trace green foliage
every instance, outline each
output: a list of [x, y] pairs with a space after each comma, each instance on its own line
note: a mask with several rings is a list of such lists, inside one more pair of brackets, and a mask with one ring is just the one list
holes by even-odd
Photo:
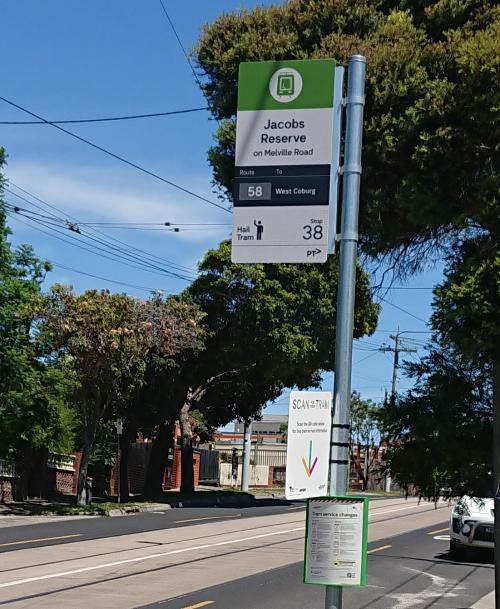
[[[0, 458], [7, 457], [20, 461], [35, 450], [58, 453], [72, 452], [74, 444], [74, 413], [67, 400], [71, 385], [63, 370], [42, 358], [36, 341], [37, 331], [36, 317], [41, 298], [40, 285], [51, 266], [36, 257], [31, 247], [24, 245], [13, 251], [8, 241], [9, 230], [5, 223], [5, 212], [1, 195], [2, 177], [0, 173], [0, 438]], [[0, 148], [0, 169], [4, 162], [4, 151]]]
[[[186, 386], [205, 384], [203, 403], [209, 421], [220, 424], [237, 417], [244, 419], [253, 417], [267, 401], [278, 397], [285, 386], [307, 387], [319, 384], [321, 370], [333, 369], [338, 271], [337, 257], [331, 257], [325, 265], [251, 265], [233, 264], [230, 260], [230, 243], [225, 241], [217, 248], [208, 252], [200, 267], [200, 276], [188, 290], [188, 295], [203, 312], [206, 331], [205, 350], [198, 353], [185, 372]], [[379, 308], [371, 299], [367, 275], [358, 267], [354, 335], [358, 337], [373, 332], [376, 326]]]
[[363, 53], [367, 58], [367, 72], [360, 229], [364, 251], [374, 256], [391, 254], [401, 270], [412, 272], [427, 264], [431, 252], [448, 246], [474, 226], [481, 226], [491, 234], [498, 233], [498, 120], [500, 83], [500, 9], [494, 0], [374, 1], [290, 0], [282, 4], [223, 14], [214, 23], [205, 26], [196, 53], [198, 64], [205, 75], [204, 88], [214, 115], [221, 120], [216, 145], [208, 152], [216, 182], [231, 199], [234, 161], [234, 142], [238, 65], [243, 61], [315, 58], [332, 57], [344, 64], [351, 53]]
[[43, 338], [54, 351], [52, 355], [61, 357], [72, 366], [78, 385], [76, 397], [84, 426], [91, 427], [113, 408], [115, 413], [126, 407], [136, 389], [142, 385], [149, 357], [169, 358], [177, 352], [198, 342], [198, 314], [194, 307], [177, 299], [140, 301], [123, 294], [111, 294], [107, 291], [90, 290], [77, 296], [67, 287], [56, 285], [51, 290], [45, 301], [44, 320], [42, 331]]
[[359, 392], [353, 391], [351, 397], [350, 407], [351, 429], [351, 444], [359, 444], [364, 447], [369, 447], [374, 446], [378, 432], [377, 422], [378, 418], [379, 408], [371, 399], [362, 399]]
[[497, 247], [489, 240], [477, 242], [468, 242], [450, 259], [445, 281], [435, 289], [434, 310], [432, 321], [434, 327], [443, 335], [444, 339], [457, 345], [461, 351], [475, 357], [500, 362], [500, 338], [498, 316], [500, 301], [499, 283], [500, 279], [500, 254]]
[[177, 298], [165, 300], [156, 297], [148, 301], [140, 301], [123, 294], [111, 294], [106, 290], [100, 291], [90, 290], [80, 295], [74, 294], [71, 289], [60, 285], [54, 285], [45, 299], [41, 335], [43, 343], [53, 359], [64, 362], [71, 367], [76, 387], [74, 397], [82, 433], [83, 454], [80, 467], [79, 503], [85, 502], [82, 483], [86, 474], [96, 434], [103, 419], [129, 414], [135, 397], [147, 378], [149, 360], [156, 358], [166, 361], [180, 351], [192, 348], [199, 343], [200, 332], [199, 325], [200, 318], [196, 308]]
[[386, 454], [389, 469], [401, 485], [416, 484], [424, 495], [430, 498], [435, 497], [438, 488], [449, 487], [452, 495], [468, 494], [482, 496], [489, 491], [491, 484], [491, 468], [492, 425], [493, 413], [490, 368], [473, 359], [465, 357], [443, 342], [433, 345], [428, 355], [419, 363], [406, 364], [407, 374], [415, 380], [415, 387], [396, 401], [387, 401], [381, 410], [380, 416], [382, 429], [387, 439], [393, 443]]

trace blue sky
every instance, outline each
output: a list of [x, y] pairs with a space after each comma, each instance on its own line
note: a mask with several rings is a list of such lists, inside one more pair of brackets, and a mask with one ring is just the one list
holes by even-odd
[[[204, 100], [158, 0], [135, 2], [128, 0], [91, 0], [84, 2], [19, 0], [1, 3], [3, 55], [0, 95], [50, 120], [59, 120], [170, 111], [204, 107]], [[188, 223], [230, 224], [230, 214], [125, 165], [47, 125], [0, 125], [0, 143], [8, 152], [6, 175], [13, 183], [63, 211], [54, 214], [81, 222]], [[212, 201], [220, 202], [213, 190], [206, 152], [212, 141], [215, 124], [206, 111], [173, 116], [111, 123], [67, 125], [68, 129]], [[84, 251], [39, 231], [41, 226], [25, 219], [26, 225], [12, 218], [13, 244], [31, 242], [39, 255], [57, 263], [46, 284], [59, 282], [72, 284], [77, 291], [103, 287], [145, 297], [149, 288], [158, 288], [175, 293], [187, 285], [185, 280], [169, 277], [159, 271], [148, 272]], [[432, 296], [430, 289], [390, 290], [384, 297], [406, 313], [384, 302], [377, 333], [354, 346], [353, 385], [363, 396], [378, 400], [390, 386], [392, 373], [392, 354], [377, 351], [383, 343], [392, 344], [388, 336], [400, 327], [419, 349], [415, 357], [422, 356]], [[173, 269], [166, 264], [180, 265], [179, 274], [190, 278], [204, 252], [230, 234], [229, 226], [206, 226], [201, 230], [184, 230], [180, 232], [98, 229], [144, 252], [135, 254], [155, 261], [158, 267]], [[163, 1], [185, 47], [190, 50], [198, 39], [202, 26], [224, 11], [270, 3], [234, 0], [177, 2]], [[441, 279], [440, 267], [412, 279], [405, 288], [429, 288]], [[30, 120], [28, 116], [0, 101], [0, 121]], [[106, 280], [85, 276], [64, 267], [141, 287], [121, 287]], [[269, 413], [287, 412], [285, 396], [267, 409]], [[36, 209], [7, 192], [6, 200], [13, 205]], [[82, 238], [64, 228], [62, 238]], [[399, 389], [409, 388], [409, 382], [400, 376]], [[331, 387], [331, 375], [325, 379], [324, 389]]]

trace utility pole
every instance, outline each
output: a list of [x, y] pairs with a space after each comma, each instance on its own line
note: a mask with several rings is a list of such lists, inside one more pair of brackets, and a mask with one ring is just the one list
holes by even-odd
[[394, 352], [392, 386], [391, 394], [393, 399], [397, 398], [396, 397], [396, 392], [397, 380], [399, 368], [399, 353], [410, 353], [415, 352], [418, 350], [415, 348], [402, 345], [401, 340], [401, 336], [402, 332], [400, 332], [399, 327], [395, 335], [390, 335], [390, 339], [395, 341], [394, 347], [385, 346], [378, 349], [383, 352]]
[[123, 419], [117, 418], [115, 422], [115, 425], [117, 433], [117, 458], [116, 463], [115, 474], [117, 478], [117, 503], [121, 503], [121, 490], [120, 486], [121, 478], [121, 443], [120, 439], [123, 432]]
[[[337, 304], [333, 409], [331, 440], [329, 496], [347, 495], [349, 460], [348, 449], [349, 445], [352, 354], [355, 291], [355, 285], [361, 168], [361, 156], [366, 60], [363, 55], [351, 55], [348, 61], [348, 85], [346, 103], [346, 124], [342, 197], [339, 273]], [[326, 586], [325, 609], [342, 609], [342, 586]]]
[[245, 419], [244, 424], [243, 452], [242, 466], [242, 470], [241, 489], [244, 492], [248, 492], [250, 479], [250, 464], [251, 442], [251, 428], [252, 424], [250, 419]]

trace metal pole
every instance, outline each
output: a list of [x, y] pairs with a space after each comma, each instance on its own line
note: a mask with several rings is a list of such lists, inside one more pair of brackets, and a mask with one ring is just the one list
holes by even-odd
[[[366, 58], [360, 55], [352, 55], [348, 61], [348, 90], [346, 104], [346, 127], [343, 178], [342, 219], [336, 325], [334, 392], [331, 442], [329, 492], [331, 496], [346, 494], [348, 489], [349, 457], [348, 453], [350, 420], [349, 411], [351, 388], [352, 348], [355, 293], [356, 261], [358, 234], [359, 197], [361, 169], [361, 154]], [[342, 587], [326, 586], [325, 609], [342, 609]]]
[[119, 504], [121, 501], [120, 484], [121, 480], [120, 471], [121, 466], [120, 449], [120, 433], [117, 433], [117, 503]]
[[247, 493], [249, 488], [250, 468], [251, 439], [251, 421], [245, 420], [244, 427], [243, 455], [242, 471], [241, 490]]
[[495, 578], [495, 609], [500, 609], [500, 362], [494, 360], [493, 365], [493, 438], [494, 442], [493, 451], [493, 479], [494, 513], [494, 537], [495, 541], [494, 548]]
[[394, 359], [393, 369], [392, 386], [392, 397], [394, 401], [396, 397], [396, 392], [397, 380], [399, 365], [400, 338], [399, 328], [398, 326], [398, 330], [395, 336], [390, 336], [395, 340]]

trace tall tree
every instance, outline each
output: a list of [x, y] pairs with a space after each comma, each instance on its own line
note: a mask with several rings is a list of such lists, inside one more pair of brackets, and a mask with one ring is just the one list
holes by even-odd
[[353, 391], [351, 396], [350, 409], [351, 422], [350, 443], [350, 458], [362, 483], [362, 491], [367, 489], [371, 476], [375, 473], [376, 463], [375, 459], [376, 455], [376, 445], [379, 435], [377, 421], [379, 408], [371, 400], [362, 399], [359, 392]]
[[[188, 413], [194, 409], [209, 411], [208, 419], [222, 424], [236, 417], [248, 418], [259, 412], [267, 400], [276, 398], [285, 386], [307, 387], [319, 384], [322, 370], [331, 370], [333, 366], [335, 335], [336, 295], [338, 275], [337, 257], [332, 257], [325, 265], [244, 265], [230, 263], [230, 242], [225, 241], [216, 249], [209, 251], [200, 266], [200, 275], [186, 292], [205, 315], [204, 320], [206, 330], [205, 349], [178, 367], [175, 385], [177, 394], [172, 403], [178, 402], [183, 439], [184, 467], [183, 472], [184, 490], [193, 490], [191, 454], [193, 434], [189, 426]], [[358, 266], [354, 333], [356, 337], [372, 333], [375, 329], [379, 308], [371, 299], [368, 277]]]
[[499, 57], [500, 13], [494, 0], [466, 0], [460, 2], [401, 0], [351, 2], [347, 0], [290, 0], [281, 4], [224, 14], [204, 28], [196, 53], [205, 91], [213, 114], [220, 122], [215, 145], [209, 152], [215, 182], [230, 199], [232, 194], [238, 66], [244, 61], [317, 58], [332, 57], [344, 64], [352, 52], [367, 56], [367, 75], [360, 227], [363, 250], [375, 257], [390, 255], [399, 272], [412, 272], [427, 264], [433, 252], [438, 255], [479, 225], [490, 234], [498, 233], [498, 113], [500, 90]]
[[419, 363], [406, 364], [406, 373], [415, 380], [415, 387], [395, 400], [386, 401], [380, 415], [382, 429], [391, 445], [385, 456], [391, 472], [402, 486], [416, 484], [424, 496], [435, 499], [441, 494], [440, 489], [446, 487], [452, 495], [470, 494], [482, 496], [489, 490], [491, 481], [491, 447], [493, 414], [491, 377], [489, 368], [476, 359], [466, 357], [444, 340], [432, 344], [428, 355]]
[[77, 384], [75, 402], [79, 412], [83, 431], [81, 464], [79, 473], [78, 504], [86, 503], [85, 480], [97, 429], [103, 418], [125, 411], [136, 389], [143, 383], [148, 358], [156, 355], [171, 356], [185, 348], [189, 348], [198, 341], [198, 313], [193, 306], [174, 298], [167, 300], [139, 301], [124, 294], [110, 294], [106, 289], [100, 292], [91, 290], [77, 296], [68, 288], [56, 284], [46, 299], [43, 328], [44, 337], [60, 357], [71, 364]]
[[[16, 460], [21, 483], [19, 491], [23, 498], [29, 493], [39, 495], [43, 492], [43, 479], [48, 453], [71, 453], [74, 436], [74, 420], [68, 398], [70, 386], [64, 372], [42, 357], [36, 337], [37, 333], [36, 319], [41, 297], [40, 286], [50, 268], [49, 264], [37, 258], [31, 247], [24, 245], [13, 250], [8, 240], [10, 231], [6, 225], [5, 209], [2, 197], [3, 176], [0, 172], [0, 438], [0, 457]], [[5, 151], [0, 148], [0, 169], [5, 161]]]

